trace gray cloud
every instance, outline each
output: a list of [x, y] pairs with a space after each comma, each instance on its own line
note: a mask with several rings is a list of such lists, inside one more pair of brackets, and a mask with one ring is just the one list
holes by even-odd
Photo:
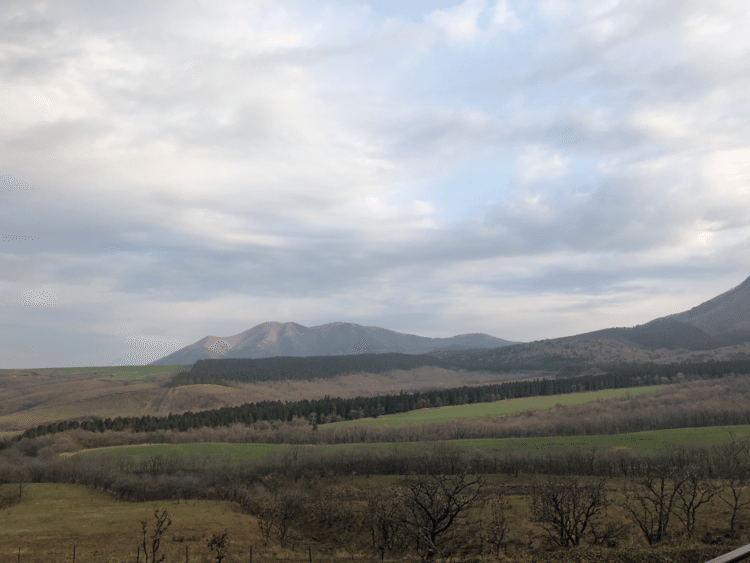
[[497, 1], [359, 5], [342, 1], [326, 8], [316, 3], [106, 3], [81, 1], [63, 3], [9, 3], [0, 13], [0, 155], [0, 261], [0, 304], [16, 325], [0, 354], [7, 366], [90, 361], [144, 362], [180, 343], [190, 343], [210, 333], [229, 335], [269, 319], [312, 324], [343, 320], [436, 336], [482, 331], [517, 341], [556, 336], [557, 332], [649, 321], [654, 296], [663, 295], [664, 308], [688, 308], [747, 277], [750, 224], [750, 117], [745, 101], [750, 72], [741, 6], [709, 7], [701, 3], [620, 4], [610, 9], [598, 2], [508, 3], [504, 23], [491, 24]]

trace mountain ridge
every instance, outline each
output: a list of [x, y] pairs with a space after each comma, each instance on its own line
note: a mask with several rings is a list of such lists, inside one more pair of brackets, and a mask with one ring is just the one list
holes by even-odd
[[444, 349], [494, 348], [511, 345], [516, 343], [482, 333], [470, 333], [442, 338], [433, 338], [398, 332], [384, 328], [359, 325], [354, 323], [334, 322], [308, 328], [295, 322], [282, 323], [269, 321], [260, 324], [238, 334], [224, 337], [211, 335], [151, 363], [151, 365], [182, 364], [192, 364], [201, 359], [236, 358], [261, 358], [279, 356], [317, 356], [396, 352], [410, 354], [419, 354]]
[[[315, 356], [394, 352], [412, 354], [501, 348], [521, 344], [528, 347], [535, 344], [513, 342], [481, 333], [470, 333], [444, 338], [432, 338], [402, 333], [378, 327], [369, 327], [352, 323], [334, 322], [312, 327], [306, 327], [297, 323], [265, 322], [236, 335], [227, 337], [207, 336], [195, 343], [156, 361], [152, 365], [175, 364], [191, 364], [200, 359], [237, 358], [259, 358], [279, 356]], [[625, 342], [645, 350], [668, 349], [708, 350], [750, 342], [750, 276], [737, 286], [686, 311], [657, 318], [643, 324], [632, 327], [607, 328], [571, 336], [550, 339], [545, 342], [559, 342], [562, 346], [567, 342], [600, 340]]]

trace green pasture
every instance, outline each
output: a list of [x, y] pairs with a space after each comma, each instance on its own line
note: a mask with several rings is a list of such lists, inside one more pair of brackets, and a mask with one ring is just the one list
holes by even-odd
[[93, 373], [101, 373], [109, 380], [134, 380], [145, 379], [152, 376], [176, 373], [190, 368], [192, 366], [184, 365], [123, 365], [120, 366], [80, 367], [58, 368], [42, 368], [25, 370], [13, 369], [0, 369], [0, 374], [5, 374], [10, 375], [22, 371], [33, 371], [47, 375], [55, 374], [67, 375]]
[[417, 425], [440, 422], [461, 418], [480, 419], [488, 417], [501, 417], [516, 413], [531, 410], [546, 410], [554, 408], [559, 404], [565, 406], [573, 406], [597, 400], [607, 400], [656, 392], [664, 386], [647, 386], [622, 389], [613, 389], [589, 392], [511, 399], [487, 403], [478, 403], [418, 410], [409, 412], [364, 419], [326, 424], [326, 426], [338, 426], [381, 425], [395, 428], [411, 425]]
[[191, 366], [173, 365], [156, 365], [154, 366], [146, 365], [144, 366], [111, 366], [104, 368], [100, 368], [109, 380], [136, 380], [145, 379], [152, 376], [177, 373], [184, 370], [188, 370]]
[[604, 451], [613, 448], [628, 448], [635, 452], [654, 452], [681, 445], [686, 447], [717, 444], [730, 441], [732, 435], [736, 438], [750, 435], [750, 425], [742, 425], [659, 430], [611, 435], [602, 435], [557, 437], [494, 439], [474, 439], [450, 441], [449, 444], [455, 444], [462, 447], [476, 448], [489, 453], [513, 450], [534, 453], [542, 453], [552, 451], [583, 449], [589, 450], [593, 448]]
[[312, 446], [301, 446], [269, 444], [201, 443], [144, 445], [103, 448], [79, 452], [76, 456], [85, 457], [106, 455], [115, 458], [125, 458], [136, 464], [157, 456], [169, 457], [178, 456], [204, 456], [230, 464], [242, 463], [264, 458], [274, 453], [279, 454], [289, 453], [330, 455], [347, 450], [357, 449], [394, 450], [407, 453], [419, 448], [428, 448], [443, 445], [479, 450], [492, 454], [515, 452], [535, 454], [564, 450], [589, 450], [593, 448], [604, 451], [614, 448], [629, 448], [633, 453], [658, 451], [675, 446], [689, 446], [713, 445], [729, 441], [731, 435], [737, 438], [750, 435], [750, 425], [744, 425], [661, 430], [613, 435], [495, 439], [466, 439], [441, 442], [409, 442]]

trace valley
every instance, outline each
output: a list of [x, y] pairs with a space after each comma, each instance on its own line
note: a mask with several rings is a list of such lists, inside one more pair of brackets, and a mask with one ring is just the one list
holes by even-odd
[[[223, 531], [231, 541], [224, 561], [389, 561], [609, 561], [700, 562], [750, 541], [750, 347], [736, 305], [746, 294], [745, 285], [684, 314], [642, 325], [535, 342], [492, 345], [491, 336], [477, 335], [488, 345], [471, 348], [458, 343], [413, 353], [373, 351], [366, 338], [354, 354], [341, 353], [364, 328], [372, 335], [393, 335], [344, 323], [323, 324], [339, 345], [317, 340], [318, 351], [333, 350], [334, 354], [233, 358], [226, 354], [243, 339], [230, 338], [193, 364], [21, 370], [0, 370], [0, 512], [7, 532], [0, 544], [0, 556], [38, 562], [54, 554], [63, 559], [73, 546], [94, 563], [120, 563], [136, 557], [160, 514], [174, 523], [161, 532], [161, 553], [169, 560], [209, 561]], [[437, 533], [428, 540], [412, 534], [420, 516], [418, 497], [447, 489], [460, 507], [449, 534]], [[557, 534], [570, 502], [591, 502], [591, 520], [570, 537]], [[247, 343], [306, 333], [298, 326], [267, 322], [243, 335]], [[669, 491], [671, 502], [660, 517], [647, 508], [659, 503], [659, 489]], [[432, 346], [435, 342], [411, 339], [415, 346]], [[723, 321], [719, 312], [729, 310], [733, 316]]]

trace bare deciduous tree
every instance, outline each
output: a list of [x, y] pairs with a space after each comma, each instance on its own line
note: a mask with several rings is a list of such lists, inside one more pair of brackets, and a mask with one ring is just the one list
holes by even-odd
[[372, 536], [373, 548], [379, 551], [383, 555], [386, 551], [391, 552], [400, 547], [402, 537], [401, 530], [401, 523], [404, 518], [402, 506], [392, 491], [376, 490], [370, 493], [368, 500], [367, 520]]
[[487, 523], [480, 521], [480, 526], [482, 530], [482, 540], [493, 547], [495, 552], [495, 556], [499, 558], [501, 550], [506, 546], [509, 527], [508, 512], [510, 508], [510, 504], [505, 494], [501, 494], [491, 499], [489, 503], [490, 509], [490, 518]]
[[709, 481], [705, 476], [702, 470], [694, 466], [683, 469], [681, 479], [682, 483], [678, 490], [677, 501], [674, 510], [675, 515], [683, 525], [688, 536], [693, 536], [696, 520], [696, 512], [703, 505], [707, 503], [722, 490], [723, 487], [716, 483]]
[[162, 540], [165, 533], [172, 523], [171, 518], [166, 508], [160, 511], [158, 507], [154, 507], [154, 528], [149, 538], [147, 530], [148, 526], [147, 518], [141, 521], [142, 535], [142, 541], [141, 546], [143, 550], [145, 558], [145, 563], [159, 563], [163, 562], [165, 558], [165, 554], [159, 555]]
[[304, 500], [301, 494], [298, 490], [287, 489], [278, 493], [275, 499], [276, 505], [276, 509], [274, 513], [274, 526], [277, 538], [281, 546], [284, 547], [288, 536], [291, 525], [298, 519], [302, 512], [304, 507]]
[[670, 517], [672, 513], [685, 477], [676, 467], [667, 465], [648, 468], [646, 476], [634, 483], [632, 487], [626, 494], [626, 500], [623, 506], [628, 512], [632, 520], [643, 533], [648, 543], [652, 545], [660, 542], [665, 538], [668, 531]]
[[562, 547], [578, 546], [585, 537], [589, 537], [589, 543], [596, 544], [602, 543], [615, 537], [620, 530], [603, 520], [611, 503], [608, 498], [605, 480], [600, 480], [592, 485], [585, 485], [575, 479], [558, 480], [550, 479], [542, 485], [533, 488], [531, 498], [532, 521], [538, 524], [545, 530], [552, 541]]
[[479, 495], [484, 484], [481, 477], [471, 477], [464, 471], [456, 475], [430, 475], [407, 479], [396, 491], [396, 497], [403, 507], [401, 523], [405, 532], [414, 543], [418, 553], [423, 561], [429, 561], [442, 552], [448, 538], [447, 533], [457, 521], [466, 515], [467, 511], [480, 502]]
[[[263, 540], [264, 545], [268, 544], [271, 534], [275, 535], [282, 547], [285, 545], [291, 526], [300, 516], [304, 508], [304, 498], [299, 490], [279, 485], [270, 490], [263, 486], [256, 487], [252, 495], [246, 502], [246, 509], [256, 517]], [[270, 485], [270, 479], [266, 482]]]
[[726, 488], [717, 496], [729, 506], [731, 511], [730, 522], [730, 533], [733, 537], [736, 533], [736, 524], [737, 516], [741, 508], [750, 505], [750, 498], [747, 494], [750, 483], [750, 443], [747, 439], [741, 440], [736, 439], [734, 435], [730, 433], [730, 441], [715, 448], [723, 462], [723, 470], [727, 476]]

